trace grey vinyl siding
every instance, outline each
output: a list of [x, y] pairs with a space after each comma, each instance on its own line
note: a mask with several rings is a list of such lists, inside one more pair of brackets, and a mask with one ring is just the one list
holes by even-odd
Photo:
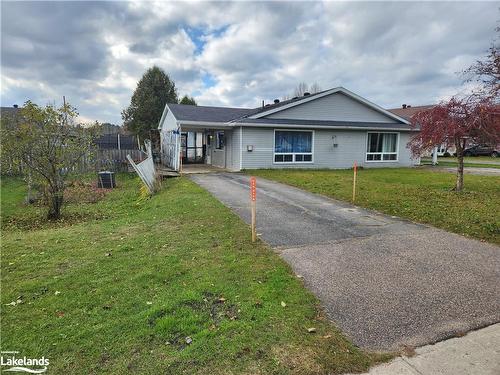
[[285, 119], [318, 120], [324, 120], [370, 122], [398, 123], [397, 121], [386, 115], [371, 108], [366, 105], [355, 100], [341, 93], [335, 93], [330, 95], [298, 105], [294, 107], [277, 112], [266, 117], [266, 118]]
[[[411, 166], [417, 163], [417, 160], [412, 160], [406, 145], [412, 135], [408, 132], [399, 132], [398, 157], [398, 162], [366, 162], [366, 153], [367, 131], [361, 130], [314, 130], [313, 143], [313, 163], [297, 163], [293, 164], [281, 163], [273, 163], [274, 129], [270, 128], [259, 128], [245, 127], [243, 131], [242, 160], [242, 169], [272, 168], [330, 168], [334, 169], [351, 168], [355, 160], [361, 166], [368, 168], [377, 167], [396, 167]], [[253, 152], [247, 152], [247, 145], [253, 145]], [[338, 147], [333, 147], [334, 141], [333, 136]]]

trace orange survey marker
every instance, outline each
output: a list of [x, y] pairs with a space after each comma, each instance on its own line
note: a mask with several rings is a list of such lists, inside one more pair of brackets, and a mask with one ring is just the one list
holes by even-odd
[[256, 201], [256, 178], [252, 176], [250, 179], [250, 196], [252, 201]]
[[252, 176], [250, 179], [250, 188], [251, 210], [251, 222], [252, 238], [252, 242], [256, 242], [256, 178]]

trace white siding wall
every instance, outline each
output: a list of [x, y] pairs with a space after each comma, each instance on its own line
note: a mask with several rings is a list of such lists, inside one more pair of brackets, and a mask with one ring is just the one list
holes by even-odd
[[[367, 131], [343, 130], [314, 130], [313, 163], [294, 164], [278, 163], [273, 163], [274, 129], [270, 128], [254, 128], [244, 127], [243, 136], [242, 169], [271, 168], [351, 168], [355, 160], [359, 165], [367, 168], [376, 167], [396, 167], [411, 166], [419, 162], [410, 158], [410, 151], [405, 147], [412, 134], [408, 132], [400, 132], [398, 162], [366, 162], [366, 153]], [[253, 152], [247, 152], [247, 145], [253, 145]], [[336, 137], [335, 142], [338, 146], [334, 148], [332, 136]]]
[[265, 118], [287, 119], [345, 121], [372, 122], [397, 123], [397, 121], [357, 101], [341, 93], [335, 93], [330, 95], [272, 114]]
[[164, 121], [162, 125], [162, 131], [166, 131], [173, 130], [177, 129], [177, 124], [175, 118], [172, 113], [171, 111], [168, 111], [165, 117]]

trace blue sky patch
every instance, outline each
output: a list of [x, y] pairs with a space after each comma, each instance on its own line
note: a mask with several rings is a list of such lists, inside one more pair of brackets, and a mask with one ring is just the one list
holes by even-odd
[[211, 36], [217, 38], [223, 35], [229, 26], [227, 25], [217, 29], [209, 30], [203, 28], [195, 27], [185, 27], [184, 29], [188, 35], [195, 45], [195, 55], [201, 54], [206, 43], [206, 37]]
[[205, 87], [205, 88], [209, 88], [215, 86], [217, 82], [214, 76], [208, 73], [204, 73], [202, 76], [202, 81]]

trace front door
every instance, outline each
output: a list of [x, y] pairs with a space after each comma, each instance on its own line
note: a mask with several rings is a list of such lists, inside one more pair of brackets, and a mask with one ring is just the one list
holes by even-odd
[[211, 165], [222, 168], [226, 168], [226, 141], [225, 132], [220, 130], [216, 130], [213, 134], [213, 138], [211, 142]]
[[205, 148], [203, 144], [203, 132], [185, 132], [181, 134], [181, 148], [182, 162], [183, 164], [204, 163], [205, 159]]

